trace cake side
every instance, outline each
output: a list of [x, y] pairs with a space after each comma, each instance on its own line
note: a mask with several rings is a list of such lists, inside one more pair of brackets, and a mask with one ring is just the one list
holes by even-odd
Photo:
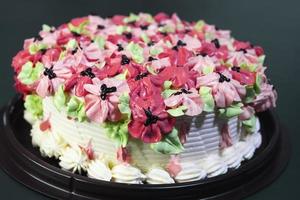
[[160, 13], [154, 16], [143, 13], [126, 16], [117, 15], [106, 19], [91, 15], [73, 20], [56, 28], [45, 24], [37, 37], [25, 40], [23, 49], [14, 58], [12, 63], [15, 73], [16, 89], [24, 95], [25, 118], [33, 124], [32, 134], [33, 144], [40, 147], [42, 155], [59, 158], [61, 168], [79, 173], [86, 170], [90, 177], [129, 183], [167, 183], [191, 181], [226, 173], [229, 168], [238, 168], [242, 160], [251, 158], [262, 140], [258, 130], [259, 123], [255, 114], [275, 106], [277, 94], [265, 75], [264, 56], [263, 49], [250, 43], [237, 40], [230, 35], [230, 31], [217, 28], [202, 21], [190, 22], [182, 20], [175, 14], [171, 15]]

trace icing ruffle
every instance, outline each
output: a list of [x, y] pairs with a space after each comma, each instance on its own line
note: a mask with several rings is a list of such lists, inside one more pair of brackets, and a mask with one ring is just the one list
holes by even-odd
[[146, 175], [147, 178], [146, 181], [149, 184], [168, 184], [175, 183], [175, 182], [171, 176], [170, 176], [168, 172], [162, 169], [158, 168], [153, 168], [149, 170], [149, 171]]
[[181, 163], [181, 170], [174, 178], [176, 181], [177, 182], [181, 183], [186, 182], [200, 180], [205, 178], [206, 176], [206, 172], [197, 165], [194, 163]]
[[62, 154], [59, 158], [60, 161], [59, 164], [64, 170], [72, 171], [73, 173], [77, 172], [81, 173], [83, 171], [87, 171], [88, 166], [89, 162], [88, 157], [86, 153], [82, 151], [82, 149], [78, 147], [67, 147], [62, 153]]
[[114, 166], [112, 169], [112, 174], [113, 180], [114, 182], [123, 183], [138, 184], [142, 184], [146, 177], [139, 169], [132, 166], [128, 164], [121, 164]]
[[227, 173], [228, 169], [228, 167], [226, 163], [217, 155], [209, 155], [200, 163], [201, 169], [202, 167], [207, 174], [207, 177], [213, 177]]
[[103, 162], [97, 159], [97, 160], [91, 162], [88, 167], [87, 172], [88, 177], [100, 180], [110, 181], [112, 178], [112, 173], [108, 166]]

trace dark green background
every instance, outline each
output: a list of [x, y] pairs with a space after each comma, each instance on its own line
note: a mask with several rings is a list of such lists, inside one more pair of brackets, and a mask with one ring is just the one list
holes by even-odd
[[[0, 106], [6, 104], [15, 93], [13, 86], [13, 73], [10, 67], [11, 59], [22, 47], [23, 40], [36, 35], [43, 23], [51, 25], [58, 25], [67, 21], [74, 17], [86, 15], [92, 11], [102, 16], [110, 16], [116, 14], [124, 14], [141, 11], [155, 13], [162, 11], [169, 13], [177, 12], [184, 20], [196, 20], [200, 18], [221, 28], [230, 29], [235, 37], [241, 40], [248, 40], [255, 44], [259, 44], [263, 46], [267, 55], [268, 74], [277, 89], [279, 96], [277, 111], [283, 123], [288, 128], [293, 146], [293, 155], [288, 168], [280, 178], [271, 186], [247, 199], [270, 199], [274, 200], [291, 199], [298, 199], [299, 192], [300, 148], [299, 118], [300, 104], [299, 86], [300, 72], [300, 1], [294, 0], [273, 1], [269, 0], [203, 0], [196, 1], [188, 0], [143, 1], [139, 0], [135, 1], [123, 0], [118, 1], [112, 0], [53, 0], [49, 1], [27, 0], [1, 0], [0, 5], [0, 84]], [[0, 199], [48, 199], [29, 190], [16, 182], [0, 171]]]

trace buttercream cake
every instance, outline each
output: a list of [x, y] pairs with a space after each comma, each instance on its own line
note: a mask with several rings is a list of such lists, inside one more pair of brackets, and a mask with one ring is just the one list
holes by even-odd
[[76, 173], [83, 174], [95, 179], [134, 184], [164, 184], [194, 181], [225, 174], [230, 170], [237, 170], [244, 160], [251, 159], [261, 144], [260, 123], [256, 114], [275, 106], [277, 94], [265, 75], [264, 52], [262, 48], [253, 44], [235, 39], [230, 35], [230, 31], [220, 29], [203, 21], [189, 22], [182, 20], [175, 14], [171, 15], [160, 13], [154, 16], [143, 13], [126, 16], [118, 15], [108, 19], [92, 15], [74, 19], [56, 28], [45, 24], [36, 37], [25, 40], [23, 49], [14, 57], [12, 65], [15, 72], [15, 86], [24, 98], [24, 117], [32, 126], [31, 132], [32, 144], [40, 150], [42, 156], [58, 159], [60, 168]]

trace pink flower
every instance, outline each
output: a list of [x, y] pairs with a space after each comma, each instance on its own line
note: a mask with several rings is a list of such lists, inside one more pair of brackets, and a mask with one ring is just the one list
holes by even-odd
[[89, 119], [95, 122], [103, 123], [107, 119], [111, 121], [117, 121], [121, 119], [121, 114], [118, 108], [119, 98], [123, 93], [128, 93], [129, 89], [126, 81], [122, 81], [117, 79], [111, 78], [106, 78], [100, 81], [97, 77], [91, 80], [93, 84], [84, 84], [84, 88], [89, 94], [85, 95], [86, 110], [86, 114]]
[[262, 112], [270, 108], [275, 107], [276, 107], [277, 93], [273, 86], [267, 83], [263, 83], [261, 87], [261, 92], [256, 98], [252, 104], [256, 111], [258, 112]]
[[244, 86], [243, 86], [237, 81], [233, 79], [232, 78], [231, 73], [226, 70], [227, 71], [218, 72], [214, 72], [207, 75], [198, 77], [197, 80], [197, 87], [205, 86], [213, 88], [212, 89], [212, 93], [216, 102], [217, 106], [223, 108], [231, 105], [235, 100], [236, 102], [241, 101], [241, 98], [245, 96], [246, 92], [246, 90]]
[[154, 143], [158, 142], [162, 139], [163, 135], [167, 134], [171, 132], [174, 126], [175, 122], [175, 118], [170, 118], [167, 112], [166, 112], [162, 97], [158, 95], [153, 96], [145, 98], [140, 97], [133, 94], [130, 101], [130, 107], [132, 111], [132, 119], [128, 126], [128, 130], [132, 137], [136, 138], [140, 138], [143, 142], [148, 143]]
[[64, 66], [62, 61], [58, 61], [52, 66], [45, 66], [45, 70], [41, 76], [40, 80], [36, 89], [37, 94], [43, 97], [50, 95], [57, 90], [60, 85], [64, 83], [67, 79], [71, 77], [72, 74], [70, 69]]
[[232, 146], [232, 139], [229, 132], [229, 127], [227, 123], [225, 123], [222, 128], [221, 131], [221, 135], [220, 148], [222, 149]]
[[187, 107], [185, 114], [189, 116], [194, 116], [198, 115], [202, 112], [203, 106], [202, 102], [200, 98], [199, 94], [196, 89], [193, 88], [189, 90], [183, 89], [182, 89], [178, 92], [175, 93], [166, 99], [165, 98], [164, 102], [167, 107], [174, 108], [182, 105]]

